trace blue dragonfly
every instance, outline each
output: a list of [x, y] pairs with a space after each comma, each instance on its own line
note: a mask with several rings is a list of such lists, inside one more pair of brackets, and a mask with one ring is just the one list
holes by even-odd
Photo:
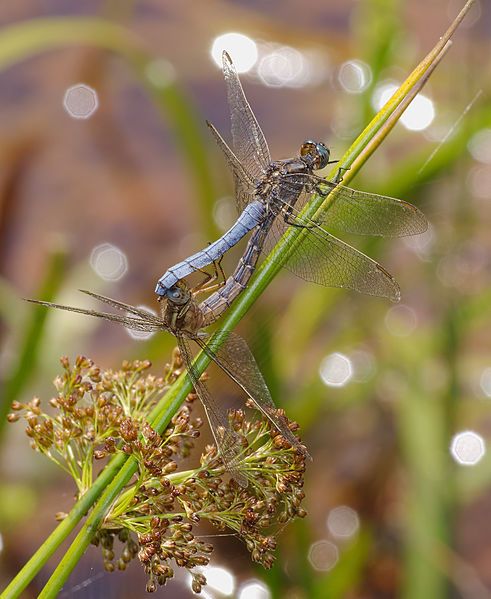
[[[255, 227], [263, 230], [260, 240], [260, 251], [269, 252], [289, 226], [303, 227], [308, 231], [303, 241], [292, 250], [285, 267], [301, 278], [326, 286], [348, 288], [366, 294], [385, 297], [397, 302], [400, 298], [400, 290], [396, 281], [381, 265], [325, 230], [324, 225], [332, 229], [354, 234], [393, 237], [419, 234], [427, 229], [428, 223], [422, 212], [410, 203], [393, 198], [352, 189], [319, 177], [313, 172], [330, 165], [330, 151], [323, 142], [304, 141], [296, 158], [272, 161], [266, 139], [245, 96], [241, 83], [229, 55], [223, 52], [223, 69], [231, 120], [232, 150], [212, 124], [207, 123], [224, 155], [235, 179], [235, 194], [239, 216], [235, 224], [219, 239], [206, 248], [170, 268], [158, 281], [155, 293], [164, 297], [178, 281], [216, 261]], [[312, 220], [300, 214], [301, 209], [313, 195], [330, 193], [335, 187], [334, 198], [326, 212]]]
[[[87, 290], [84, 293], [124, 313], [111, 313], [30, 299], [26, 301], [40, 305], [92, 316], [121, 324], [128, 329], [144, 332], [168, 331], [176, 337], [178, 347], [192, 385], [202, 404], [220, 456], [225, 468], [240, 486], [246, 487], [249, 482], [248, 474], [239, 464], [243, 446], [237, 433], [230, 427], [226, 410], [215, 401], [195, 366], [190, 345], [194, 344], [232, 380], [243, 390], [249, 399], [262, 413], [286, 442], [305, 458], [310, 458], [308, 451], [293, 433], [283, 412], [276, 408], [264, 379], [244, 339], [229, 331], [216, 331], [211, 343], [208, 342], [208, 334], [203, 330], [216, 322], [238, 296], [245, 290], [256, 265], [264, 239], [269, 231], [269, 222], [276, 217], [270, 212], [264, 220], [264, 226], [256, 227], [235, 270], [226, 280], [219, 261], [213, 261], [214, 275], [206, 274], [202, 282], [191, 289], [184, 280], [177, 280], [164, 296], [159, 296], [160, 315]], [[196, 298], [200, 294], [214, 291], [199, 303]], [[213, 280], [222, 278], [216, 284]]]
[[[159, 297], [160, 315], [90, 291], [82, 292], [116, 309], [119, 313], [105, 312], [30, 299], [26, 301], [44, 306], [92, 316], [121, 324], [128, 329], [145, 332], [167, 331], [175, 336], [181, 357], [193, 387], [203, 406], [221, 459], [225, 468], [241, 487], [249, 485], [249, 473], [239, 463], [244, 450], [241, 438], [230, 426], [227, 411], [216, 402], [195, 366], [190, 345], [194, 344], [238, 386], [255, 406], [271, 423], [287, 444], [304, 457], [310, 457], [308, 451], [291, 430], [283, 411], [277, 409], [262, 375], [244, 339], [231, 331], [217, 331], [210, 342], [204, 329], [216, 321], [230, 304], [244, 289], [258, 255], [256, 251], [246, 251], [236, 270], [225, 283], [209, 284], [211, 276], [191, 290], [184, 281], [178, 281], [164, 299]], [[200, 304], [196, 299], [199, 293], [216, 290]], [[260, 236], [262, 232], [258, 229], [251, 237], [248, 246], [252, 248], [256, 247], [255, 236]], [[224, 274], [215, 262], [215, 279]]]

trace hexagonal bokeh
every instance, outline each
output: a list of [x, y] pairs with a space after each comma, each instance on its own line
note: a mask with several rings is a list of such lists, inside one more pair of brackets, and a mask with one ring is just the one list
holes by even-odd
[[92, 88], [82, 83], [77, 83], [66, 90], [64, 97], [63, 104], [66, 111], [72, 118], [79, 119], [86, 119], [92, 116], [98, 108], [98, 99], [97, 92]]
[[485, 444], [483, 438], [473, 431], [463, 431], [456, 434], [453, 438], [450, 450], [455, 461], [464, 466], [472, 466], [478, 463], [484, 455], [486, 451]]

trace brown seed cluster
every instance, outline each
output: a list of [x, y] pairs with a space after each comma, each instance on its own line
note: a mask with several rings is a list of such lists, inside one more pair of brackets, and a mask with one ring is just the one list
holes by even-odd
[[[296, 517], [306, 515], [302, 507], [305, 458], [287, 443], [260, 413], [255, 421], [248, 420], [243, 410], [230, 412], [229, 424], [241, 439], [241, 450], [233, 466], [249, 481], [246, 488], [239, 486], [226, 470], [215, 446], [206, 447], [197, 467], [191, 470], [183, 470], [180, 466], [182, 459], [191, 456], [202, 422], [191, 418], [192, 394], [174, 417], [161, 436], [144, 419], [183, 369], [179, 354], [174, 352], [171, 364], [166, 366], [163, 377], [158, 378], [148, 373], [149, 362], [125, 362], [119, 371], [102, 371], [86, 358], [79, 356], [72, 367], [67, 358], [62, 358], [63, 374], [54, 381], [58, 394], [49, 402], [55, 411], [54, 415], [45, 414], [37, 397], [27, 404], [16, 403], [9, 419], [15, 421], [22, 417], [27, 421], [27, 433], [34, 448], [42, 452], [72, 474], [81, 493], [93, 482], [93, 460], [102, 460], [117, 452], [131, 454], [139, 466], [132, 484], [121, 492], [94, 538], [93, 543], [101, 546], [106, 571], [123, 570], [131, 559], [138, 557], [148, 576], [147, 591], [152, 592], [174, 575], [173, 567], [185, 567], [192, 573], [192, 589], [198, 593], [207, 580], [196, 567], [208, 565], [213, 546], [201, 540], [194, 529], [200, 522], [207, 521], [220, 531], [231, 530], [244, 541], [254, 560], [269, 568], [274, 560], [275, 539], [274, 531]], [[117, 538], [123, 545], [119, 558], [115, 557], [114, 542]], [[296, 423], [288, 423], [292, 432], [297, 429]]]

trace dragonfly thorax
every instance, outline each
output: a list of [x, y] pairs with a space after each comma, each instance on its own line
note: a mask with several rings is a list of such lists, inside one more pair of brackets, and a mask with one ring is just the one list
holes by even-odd
[[262, 177], [256, 180], [255, 191], [255, 195], [264, 198], [268, 196], [279, 182], [282, 173], [281, 170], [281, 162], [272, 162], [269, 166]]
[[319, 170], [325, 167], [329, 162], [330, 154], [330, 150], [324, 143], [307, 140], [302, 145], [300, 149], [300, 156], [312, 169]]

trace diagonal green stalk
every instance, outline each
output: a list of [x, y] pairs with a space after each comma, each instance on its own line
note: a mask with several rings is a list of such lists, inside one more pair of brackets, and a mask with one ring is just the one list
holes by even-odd
[[[61, 522], [20, 571], [0, 596], [3, 599], [19, 597], [23, 591], [88, 511], [99, 497], [98, 509], [92, 511], [83, 527], [90, 531], [95, 531], [115, 499], [137, 470], [137, 462], [131, 457], [119, 454], [110, 461], [87, 492], [78, 500], [66, 518]], [[159, 432], [163, 432], [191, 389], [191, 385], [185, 376], [181, 376], [177, 384], [173, 386], [149, 416], [149, 420], [154, 428]], [[85, 551], [85, 545], [80, 555]]]
[[[56, 596], [88, 546], [94, 533], [117, 496], [128, 482], [136, 470], [136, 464], [132, 458], [117, 455], [104, 470], [91, 488], [75, 505], [67, 519], [60, 524], [2, 594], [1, 599], [18, 597], [23, 590], [70, 532], [96, 499], [100, 497], [80, 531], [39, 596], [45, 599]], [[476, 0], [468, 0], [464, 8], [434, 48], [416, 68], [351, 146], [330, 176], [334, 177], [338, 168], [348, 169], [344, 178], [345, 183], [351, 180], [390, 131], [405, 107], [425, 82], [446, 51], [446, 45], [455, 30]], [[302, 239], [306, 232], [296, 228], [290, 228], [263, 263], [249, 286], [237, 300], [225, 318], [221, 330], [229, 332], [233, 329], [279, 271], [292, 250]], [[185, 399], [191, 388], [188, 376], [182, 376], [171, 388], [148, 419], [157, 431], [162, 431]], [[319, 210], [327, 210], [335, 194], [335, 189], [328, 197], [320, 196], [307, 206], [304, 215], [312, 216]], [[207, 355], [200, 353], [196, 359], [195, 365], [198, 373], [204, 372], [210, 361]], [[210, 344], [214, 347], [218, 344], [212, 337]]]

